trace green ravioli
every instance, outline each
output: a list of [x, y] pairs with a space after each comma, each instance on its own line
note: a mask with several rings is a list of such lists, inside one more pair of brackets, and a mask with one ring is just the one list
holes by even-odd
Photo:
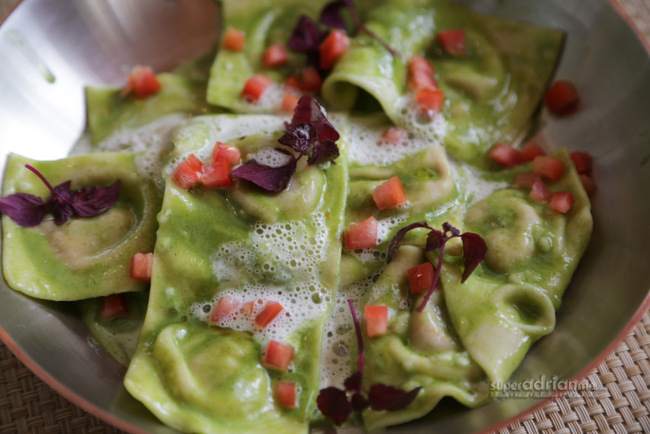
[[121, 180], [119, 201], [105, 213], [89, 218], [72, 217], [65, 223], [58, 227], [50, 217], [35, 227], [21, 227], [3, 214], [3, 270], [5, 278], [12, 288], [34, 297], [52, 300], [73, 300], [146, 289], [147, 285], [130, 278], [130, 259], [135, 253], [152, 251], [157, 227], [155, 218], [160, 206], [160, 194], [151, 180], [139, 174], [136, 162], [137, 155], [130, 153], [100, 153], [50, 161], [36, 161], [14, 154], [9, 155], [3, 186], [3, 197], [15, 193], [30, 193], [47, 199], [51, 194], [41, 180], [24, 166], [30, 164], [43, 174], [53, 186], [71, 179], [73, 189], [106, 186]]
[[[320, 358], [323, 326], [339, 281], [340, 243], [347, 177], [346, 144], [340, 140], [341, 155], [334, 164], [307, 167], [300, 164], [287, 190], [277, 194], [266, 193], [244, 181], [236, 181], [233, 187], [225, 190], [181, 189], [168, 177], [159, 225], [149, 306], [138, 347], [125, 378], [126, 388], [164, 422], [178, 429], [195, 432], [307, 432], [319, 386]], [[206, 159], [217, 140], [239, 147], [244, 159], [264, 148], [277, 146], [286, 119], [269, 116], [222, 116], [195, 118], [177, 132], [167, 174], [190, 152]], [[284, 308], [280, 324], [265, 331], [234, 325], [209, 325], [209, 309], [225, 294], [244, 302], [279, 301]], [[262, 359], [269, 338], [291, 346], [295, 354], [290, 371], [282, 372], [263, 366]], [[274, 398], [274, 386], [280, 380], [296, 382], [300, 389], [297, 409], [283, 409]]]

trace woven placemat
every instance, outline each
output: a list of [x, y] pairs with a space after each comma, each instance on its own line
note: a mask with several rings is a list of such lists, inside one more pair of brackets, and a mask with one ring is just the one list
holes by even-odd
[[[553, 400], [509, 426], [493, 434], [518, 434], [551, 433], [569, 434], [589, 432], [600, 433], [623, 433], [650, 432], [650, 310], [612, 354], [580, 383], [579, 389], [587, 392], [573, 393]], [[0, 342], [0, 434], [23, 433], [71, 433], [114, 434], [124, 432], [104, 422], [68, 401], [37, 377]], [[615, 0], [635, 24], [639, 33], [650, 44], [650, 0]], [[0, 0], [0, 20], [16, 4], [17, 0]]]

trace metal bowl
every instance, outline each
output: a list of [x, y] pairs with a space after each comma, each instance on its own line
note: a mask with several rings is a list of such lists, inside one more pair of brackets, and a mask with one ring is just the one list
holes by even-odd
[[[650, 269], [647, 265], [650, 254], [650, 192], [650, 58], [647, 48], [608, 0], [547, 0], [539, 3], [520, 0], [462, 0], [479, 11], [567, 30], [567, 45], [556, 77], [574, 81], [583, 99], [581, 110], [569, 118], [548, 118], [542, 135], [554, 146], [591, 152], [594, 158], [598, 190], [593, 200], [594, 236], [558, 312], [556, 331], [536, 343], [511, 381], [582, 378], [599, 363], [632, 328], [649, 307]], [[14, 151], [36, 159], [63, 158], [84, 127], [84, 85], [121, 85], [127, 69], [134, 64], [149, 64], [160, 72], [207, 51], [217, 36], [218, 9], [212, 0], [24, 0], [0, 28], [0, 156]], [[42, 302], [9, 290], [4, 281], [0, 283], [0, 337], [27, 366], [69, 400], [114, 425], [129, 432], [170, 432], [125, 391], [121, 381], [126, 370], [95, 344], [86, 327], [66, 303]], [[447, 403], [422, 419], [395, 429], [401, 432], [464, 432], [496, 427], [544, 402], [543, 398], [501, 400], [471, 411]]]

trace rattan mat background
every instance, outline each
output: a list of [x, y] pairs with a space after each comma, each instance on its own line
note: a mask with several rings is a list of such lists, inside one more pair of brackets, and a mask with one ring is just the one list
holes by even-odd
[[[506, 428], [499, 430], [497, 434], [566, 433], [594, 432], [599, 433], [623, 433], [650, 432], [650, 311], [642, 319], [612, 354], [583, 380], [581, 385], [589, 384], [593, 392], [581, 393], [554, 400]], [[0, 434], [23, 433], [72, 433], [113, 434], [122, 432], [71, 403], [37, 377], [0, 342]], [[650, 0], [616, 0], [632, 20], [641, 34], [650, 42]], [[0, 18], [4, 17], [18, 1], [15, 0], [0, 0]]]

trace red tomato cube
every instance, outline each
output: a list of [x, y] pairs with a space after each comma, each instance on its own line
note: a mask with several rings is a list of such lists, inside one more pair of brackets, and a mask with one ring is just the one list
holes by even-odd
[[428, 291], [433, 283], [434, 273], [434, 267], [430, 262], [426, 262], [407, 270], [407, 274], [410, 292], [413, 294], [419, 294]]
[[450, 29], [452, 30], [441, 31], [436, 36], [436, 40], [443, 51], [448, 54], [454, 56], [459, 56], [465, 54], [466, 50], [466, 39], [465, 30], [461, 29]]
[[293, 347], [281, 343], [274, 340], [271, 340], [268, 344], [263, 360], [263, 364], [268, 367], [274, 369], [281, 371], [285, 371], [288, 369], [293, 358], [294, 352]]
[[550, 195], [550, 192], [548, 188], [539, 177], [532, 183], [530, 194], [529, 192], [529, 197], [533, 200], [537, 202], [543, 202], [549, 199]]
[[272, 83], [271, 79], [261, 74], [256, 74], [250, 78], [246, 81], [242, 90], [242, 96], [248, 101], [252, 103], [259, 101], [259, 100], [264, 92]]
[[378, 222], [375, 217], [372, 216], [361, 222], [353, 222], [348, 225], [345, 232], [345, 236], [346, 246], [348, 250], [353, 250], [373, 247], [377, 245], [378, 226]]
[[223, 36], [222, 47], [227, 50], [232, 51], [243, 51], [245, 46], [245, 31], [236, 28], [228, 27]]
[[388, 307], [384, 305], [366, 305], [364, 309], [366, 328], [366, 333], [368, 337], [373, 337], [382, 335], [387, 332], [388, 318]]
[[281, 111], [285, 113], [293, 113], [296, 106], [298, 102], [299, 98], [291, 93], [285, 92], [283, 96], [283, 98], [281, 106]]
[[102, 299], [102, 304], [100, 314], [100, 321], [106, 321], [118, 317], [126, 315], [130, 312], [129, 311], [125, 296], [121, 293], [117, 294], [111, 294], [107, 296]]
[[298, 394], [297, 385], [295, 382], [282, 381], [278, 381], [275, 386], [275, 395], [277, 400], [280, 405], [286, 408], [297, 408], [297, 392]]
[[403, 186], [400, 180], [397, 176], [394, 176], [373, 189], [372, 196], [375, 203], [379, 210], [383, 210], [393, 208], [401, 205], [407, 202], [407, 197]]
[[567, 213], [575, 203], [574, 197], [572, 193], [568, 191], [562, 191], [554, 193], [550, 196], [549, 203], [549, 207], [554, 211], [561, 213]]
[[241, 157], [241, 153], [238, 147], [226, 144], [219, 142], [218, 141], [213, 149], [212, 156], [212, 162], [217, 161], [217, 159], [225, 159], [229, 164], [234, 166], [240, 162]]
[[533, 172], [552, 181], [558, 181], [562, 176], [565, 170], [565, 163], [561, 160], [557, 158], [548, 156], [537, 156], [533, 161]]
[[300, 77], [300, 88], [303, 92], [316, 94], [320, 92], [322, 85], [322, 79], [317, 69], [313, 66], [309, 66], [301, 70]]
[[283, 310], [283, 306], [279, 303], [275, 301], [268, 301], [264, 306], [261, 312], [257, 314], [255, 318], [255, 322], [256, 326], [260, 328], [264, 328]]
[[153, 253], [149, 252], [150, 253], [137, 253], [131, 258], [130, 265], [130, 277], [136, 280], [147, 282], [151, 281], [153, 261]]
[[276, 67], [281, 66], [287, 63], [289, 59], [288, 53], [284, 45], [278, 43], [270, 46], [263, 52], [262, 57], [262, 64], [264, 68], [272, 68]]
[[203, 165], [200, 180], [204, 187], [209, 188], [226, 188], [232, 186], [233, 180], [232, 182], [231, 165], [225, 157], [223, 158], [218, 158], [210, 163]]
[[427, 87], [421, 87], [417, 89], [415, 96], [416, 104], [420, 111], [420, 114], [429, 119], [433, 119], [435, 115], [441, 112], [445, 96], [443, 91], [439, 89], [435, 89]]
[[518, 163], [519, 159], [519, 153], [521, 152], [510, 145], [506, 143], [496, 143], [488, 152], [488, 157], [501, 166], [509, 168], [514, 166]]
[[589, 174], [592, 169], [592, 158], [590, 154], [586, 152], [575, 151], [570, 153], [571, 159], [576, 169], [579, 174]]
[[333, 29], [321, 44], [319, 48], [320, 60], [320, 65], [321, 69], [326, 70], [331, 69], [348, 48], [350, 44], [350, 41], [347, 35], [339, 29]]
[[227, 295], [220, 298], [214, 307], [211, 313], [210, 318], [210, 323], [223, 325], [223, 320], [233, 313], [235, 311], [240, 308], [241, 302], [234, 297]]
[[402, 144], [407, 142], [409, 138], [408, 133], [405, 129], [398, 127], [393, 126], [388, 128], [383, 132], [381, 137], [384, 142], [394, 145]]
[[301, 89], [300, 80], [294, 75], [290, 75], [287, 79], [285, 83], [285, 87], [295, 90], [299, 90]]
[[536, 144], [532, 142], [528, 142], [521, 150], [518, 155], [518, 164], [526, 163], [534, 160], [537, 156], [542, 156], [547, 155], [543, 148]]
[[584, 174], [580, 174], [579, 177], [581, 181], [583, 187], [587, 195], [590, 197], [592, 196], [596, 189], [596, 184], [594, 180], [588, 175]]
[[575, 87], [571, 82], [564, 80], [558, 80], [549, 87], [544, 96], [544, 101], [550, 112], [558, 116], [563, 116], [574, 113], [578, 109], [580, 101], [579, 95]]
[[409, 60], [407, 67], [409, 76], [409, 87], [415, 91], [421, 87], [426, 87], [434, 89], [438, 87], [435, 78], [435, 70], [431, 64], [423, 57], [418, 55], [413, 55]]
[[126, 87], [123, 91], [123, 95], [132, 91], [139, 98], [145, 98], [159, 92], [162, 88], [162, 86], [150, 67], [134, 66], [128, 77], [128, 82]]
[[190, 154], [187, 159], [180, 163], [177, 167], [172, 176], [173, 179], [178, 186], [186, 190], [195, 185], [200, 179], [202, 175], [203, 163], [194, 154]]

